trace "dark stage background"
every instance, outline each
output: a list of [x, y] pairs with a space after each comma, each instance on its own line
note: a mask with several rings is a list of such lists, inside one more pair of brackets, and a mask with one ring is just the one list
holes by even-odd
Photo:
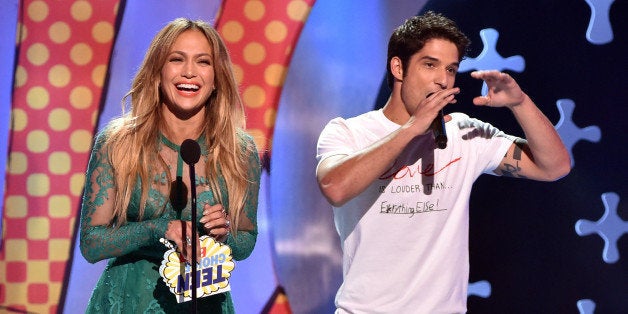
[[[615, 1], [609, 15], [613, 33], [612, 41], [602, 44], [593, 43], [584, 35], [592, 11], [585, 1], [429, 1], [424, 8], [442, 12], [454, 19], [473, 41], [470, 57], [476, 58], [484, 47], [479, 34], [482, 29], [493, 28], [499, 32], [495, 50], [504, 58], [517, 55], [525, 58], [525, 70], [515, 71], [506, 69], [555, 125], [563, 118], [581, 128], [597, 126], [601, 135], [595, 142], [587, 139], [595, 134], [592, 130], [567, 133], [558, 128], [564, 141], [576, 141], [571, 149], [573, 169], [568, 176], [555, 183], [542, 183], [484, 176], [476, 183], [471, 201], [470, 251], [471, 255], [471, 282], [486, 280], [491, 284], [491, 295], [487, 298], [470, 296], [469, 313], [575, 313], [574, 304], [583, 299], [595, 301], [595, 313], [628, 313], [628, 237], [622, 237], [616, 243], [620, 258], [613, 262], [605, 262], [602, 252], [605, 243], [599, 235], [578, 236], [575, 225], [580, 220], [598, 221], [606, 212], [616, 212], [624, 222], [604, 229], [609, 233], [613, 230], [620, 235], [628, 231], [628, 209], [622, 199], [627, 195], [626, 145], [628, 141], [625, 118], [628, 95], [628, 69], [626, 59], [628, 52], [628, 1]], [[509, 111], [457, 106], [452, 108], [493, 123], [511, 134], [522, 135]], [[467, 104], [478, 93], [478, 82], [461, 73], [458, 83], [464, 92], [458, 103]], [[572, 117], [558, 111], [559, 100], [570, 99], [575, 105]], [[601, 196], [606, 193], [615, 193], [620, 200], [606, 209]]]

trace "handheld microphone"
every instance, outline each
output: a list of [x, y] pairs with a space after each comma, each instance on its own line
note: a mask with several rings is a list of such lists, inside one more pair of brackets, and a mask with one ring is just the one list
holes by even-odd
[[434, 135], [436, 147], [440, 149], [444, 149], [447, 147], [447, 143], [448, 139], [447, 138], [445, 126], [444, 115], [442, 108], [432, 123], [432, 128]]
[[[434, 134], [435, 142], [437, 148], [441, 149], [445, 149], [447, 145], [447, 137], [445, 127], [444, 114], [442, 108], [438, 113], [438, 114], [433, 121], [431, 125], [431, 128]], [[432, 92], [425, 97], [427, 98], [429, 97], [434, 93]]]
[[191, 248], [191, 252], [192, 260], [190, 261], [192, 268], [190, 277], [191, 279], [192, 305], [192, 313], [197, 313], [197, 265], [196, 259], [197, 251], [197, 243], [196, 239], [197, 229], [196, 188], [195, 171], [194, 164], [199, 161], [201, 152], [200, 145], [195, 141], [191, 139], [185, 139], [181, 145], [180, 150], [180, 155], [183, 160], [189, 167], [189, 174], [191, 186], [191, 216], [192, 226], [191, 230], [193, 237]]

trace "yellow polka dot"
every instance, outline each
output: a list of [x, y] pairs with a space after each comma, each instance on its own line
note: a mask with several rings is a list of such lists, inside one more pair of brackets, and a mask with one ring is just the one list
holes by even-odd
[[296, 21], [305, 22], [309, 13], [311, 8], [306, 1], [300, 0], [293, 0], [288, 4], [287, 9], [287, 14], [290, 19]]
[[30, 63], [37, 66], [41, 65], [47, 62], [49, 58], [49, 52], [47, 47], [43, 44], [39, 43], [35, 43], [27, 49], [26, 56]]
[[264, 123], [267, 128], [271, 128], [274, 126], [276, 119], [276, 110], [273, 108], [268, 108], [264, 113]]
[[24, 153], [20, 152], [11, 152], [9, 158], [8, 169], [8, 173], [18, 175], [23, 174], [27, 171], [28, 165], [28, 161], [27, 157]]
[[280, 64], [271, 64], [265, 69], [264, 73], [264, 77], [265, 83], [271, 86], [275, 87], [279, 87], [283, 85], [285, 78], [287, 72], [285, 67]]
[[72, 175], [70, 179], [70, 191], [73, 196], [79, 196], [82, 194], [84, 186], [85, 178], [85, 177], [84, 173], [77, 173], [73, 175]]
[[263, 105], [266, 99], [266, 95], [264, 89], [258, 86], [254, 85], [245, 89], [243, 93], [243, 100], [246, 106], [252, 108], [258, 108]]
[[27, 216], [28, 210], [28, 202], [26, 197], [19, 195], [8, 195], [5, 202], [4, 213], [7, 218], [23, 218]]
[[70, 38], [71, 34], [71, 29], [69, 25], [64, 22], [60, 21], [52, 24], [48, 31], [48, 35], [52, 42], [60, 44], [61, 43], [65, 43]]
[[286, 295], [280, 294], [278, 294], [277, 297], [274, 302], [276, 303], [274, 304], [285, 304], [289, 305], [289, 301]]
[[276, 43], [283, 42], [286, 38], [288, 30], [286, 26], [283, 22], [275, 20], [267, 24], [265, 28], [265, 35], [269, 42]]
[[101, 21], [95, 24], [92, 29], [92, 36], [96, 42], [101, 43], [107, 43], [111, 41], [113, 37], [114, 31], [113, 27], [110, 23]]
[[30, 152], [37, 153], [41, 153], [47, 151], [49, 147], [49, 138], [47, 133], [41, 130], [35, 130], [28, 133], [27, 138], [27, 146]]
[[84, 65], [90, 62], [92, 59], [93, 54], [92, 49], [90, 46], [84, 43], [78, 43], [72, 47], [70, 53], [70, 57], [73, 62], [78, 65]]
[[45, 20], [49, 13], [49, 9], [47, 4], [43, 1], [33, 1], [28, 6], [27, 11], [28, 17], [32, 20], [36, 22], [40, 22], [44, 20]]
[[71, 121], [71, 115], [67, 109], [63, 108], [56, 108], [52, 110], [48, 116], [48, 124], [51, 129], [55, 131], [62, 131], [66, 130], [70, 127]]
[[[50, 277], [39, 276], [39, 278], [48, 278], [47, 280], [43, 279], [44, 281], [38, 283], [45, 283], [48, 287], [49, 291], [48, 299], [48, 303], [33, 304], [32, 311], [36, 313], [41, 313], [49, 311], [51, 305], [48, 305], [55, 302], [54, 300], [58, 300], [59, 291], [63, 291], [63, 286], [61, 282], [56, 282], [50, 281]], [[49, 267], [49, 263], [46, 261], [42, 267]], [[38, 267], [33, 267], [33, 271], [37, 271]], [[24, 291], [23, 289], [18, 291]], [[29, 307], [30, 312], [31, 307]], [[45, 276], [49, 276], [48, 274]]]
[[27, 181], [27, 191], [28, 195], [33, 196], [46, 196], [50, 191], [50, 182], [49, 178], [46, 174], [40, 173], [35, 173], [28, 176]]
[[51, 239], [48, 243], [48, 259], [51, 261], [66, 261], [68, 256], [68, 252], [70, 252], [70, 241], [67, 239]]
[[48, 73], [48, 79], [51, 85], [57, 87], [63, 87], [67, 85], [70, 81], [71, 77], [71, 73], [67, 66], [63, 65], [56, 65], [51, 67]]
[[15, 79], [14, 86], [15, 87], [21, 87], [25, 85], [28, 79], [28, 74], [24, 67], [20, 65], [19, 64], [16, 68], [14, 79]]
[[71, 200], [69, 196], [65, 195], [52, 195], [48, 201], [48, 215], [53, 218], [69, 218], [72, 210], [71, 206]]
[[[5, 252], [11, 252], [11, 254], [5, 254], [6, 261], [18, 261], [23, 262], [27, 260], [27, 256], [28, 246], [27, 240], [23, 239], [6, 239]], [[4, 291], [8, 291], [8, 289]]]
[[241, 66], [237, 65], [238, 64], [233, 64], [233, 69], [235, 78], [237, 83], [240, 84], [243, 82], [244, 72]]
[[245, 4], [244, 9], [244, 14], [246, 18], [252, 21], [258, 21], [263, 18], [263, 17], [265, 13], [265, 6], [263, 2], [262, 1], [254, 0], [250, 0]]
[[267, 146], [267, 139], [265, 135], [261, 130], [257, 129], [248, 129], [247, 132], [252, 136], [257, 147], [260, 151]]
[[34, 109], [42, 109], [46, 107], [49, 103], [50, 98], [48, 91], [44, 88], [40, 86], [35, 86], [28, 90], [26, 97], [27, 104]]
[[66, 174], [70, 171], [71, 165], [71, 158], [69, 154], [65, 152], [54, 152], [49, 155], [48, 160], [48, 168], [51, 174], [61, 175]]
[[12, 110], [12, 122], [11, 127], [13, 131], [23, 131], [26, 127], [28, 124], [28, 116], [24, 110], [22, 109], [17, 108]]
[[[49, 273], [51, 268], [48, 260], [34, 260], [32, 259], [26, 262], [26, 272], [27, 276], [25, 281], [28, 283], [43, 283], [48, 284], [50, 280]], [[33, 219], [39, 219], [43, 221], [36, 223], [31, 227], [36, 228], [38, 223], [39, 224], [45, 223], [47, 226], [46, 228], [48, 236], [49, 234], [50, 224], [47, 217], [38, 217]], [[30, 238], [30, 234], [26, 236], [33, 240], [43, 240], [46, 238], [42, 238], [44, 230], [37, 231], [33, 230], [35, 233], [35, 238]]]
[[89, 19], [91, 17], [92, 13], [92, 8], [91, 4], [87, 1], [81, 1], [83, 0], [79, 1], [75, 1], [72, 5], [70, 9], [72, 17], [76, 20], [79, 21], [85, 21]]
[[73, 152], [81, 153], [82, 152], [88, 152], [90, 148], [92, 139], [93, 137], [92, 132], [85, 130], [77, 130], [71, 133], [70, 140], [70, 146]]
[[84, 86], [79, 86], [74, 88], [73, 88], [71, 92], [69, 97], [70, 103], [74, 108], [81, 109], [85, 109], [90, 107], [92, 103], [92, 93], [90, 89]]
[[50, 233], [50, 225], [48, 217], [32, 217], [27, 220], [27, 238], [31, 240], [48, 240]]
[[93, 70], [91, 74], [91, 79], [95, 86], [99, 87], [103, 87], [104, 82], [106, 74], [107, 67], [108, 66], [100, 64], [102, 65], [97, 65]]
[[241, 40], [244, 35], [244, 28], [240, 22], [236, 21], [228, 21], [223, 25], [221, 30], [221, 34], [223, 38], [226, 42], [237, 42]]
[[251, 42], [245, 46], [243, 56], [244, 54], [244, 59], [248, 64], [256, 65], [260, 63], [264, 60], [266, 56], [266, 52], [264, 47], [262, 44], [255, 42]]

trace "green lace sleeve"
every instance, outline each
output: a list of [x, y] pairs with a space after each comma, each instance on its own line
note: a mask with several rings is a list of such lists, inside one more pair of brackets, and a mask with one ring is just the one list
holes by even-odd
[[249, 168], [248, 172], [250, 183], [247, 193], [244, 206], [244, 212], [246, 216], [254, 226], [253, 230], [247, 231], [243, 230], [239, 230], [235, 238], [231, 233], [227, 238], [226, 242], [231, 248], [235, 260], [242, 260], [250, 256], [254, 248], [256, 241], [258, 232], [257, 221], [257, 214], [258, 198], [260, 183], [261, 169], [260, 158], [252, 137], [245, 135], [244, 138], [248, 152]]
[[92, 225], [93, 217], [107, 217], [111, 216], [113, 205], [113, 196], [115, 192], [113, 177], [113, 171], [104, 147], [105, 138], [104, 133], [100, 133], [96, 138], [89, 160], [81, 209], [80, 236], [80, 251], [88, 262], [93, 263], [105, 259], [125, 255], [146, 246], [152, 246], [160, 244], [158, 239], [165, 234], [168, 222], [171, 218], [164, 216], [158, 218], [141, 221], [130, 221], [121, 226], [113, 227], [102, 225]]

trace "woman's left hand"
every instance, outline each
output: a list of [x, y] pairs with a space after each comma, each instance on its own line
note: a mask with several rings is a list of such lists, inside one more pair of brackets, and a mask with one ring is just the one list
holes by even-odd
[[200, 220], [207, 234], [215, 238], [217, 241], [224, 242], [229, 234], [231, 229], [230, 218], [221, 204], [217, 204], [213, 205], [205, 204], [203, 210], [203, 215]]

